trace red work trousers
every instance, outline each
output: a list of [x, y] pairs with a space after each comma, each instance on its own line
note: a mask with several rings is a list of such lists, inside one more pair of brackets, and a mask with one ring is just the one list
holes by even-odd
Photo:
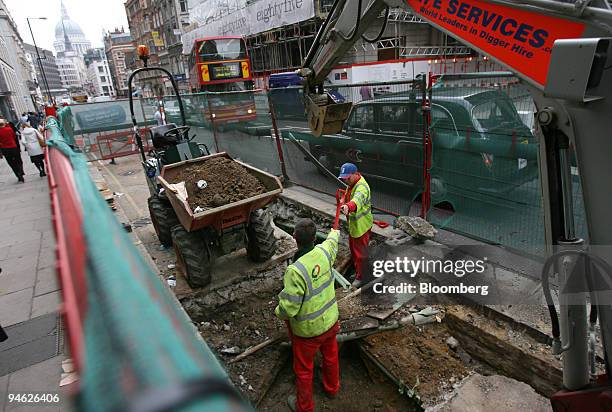
[[368, 254], [368, 248], [371, 230], [369, 230], [360, 237], [357, 238], [349, 237], [349, 245], [350, 249], [355, 270], [355, 279], [361, 280], [362, 276], [363, 266], [364, 262], [367, 260]]
[[304, 338], [293, 335], [289, 329], [292, 342], [293, 354], [293, 366], [296, 377], [296, 383], [297, 397], [296, 406], [297, 412], [314, 412], [313, 389], [313, 379], [314, 361], [316, 353], [320, 350], [322, 355], [322, 364], [323, 386], [326, 393], [333, 397], [340, 389], [339, 370], [338, 347], [336, 337], [339, 330], [339, 323], [336, 323], [332, 328], [323, 334], [312, 338]]

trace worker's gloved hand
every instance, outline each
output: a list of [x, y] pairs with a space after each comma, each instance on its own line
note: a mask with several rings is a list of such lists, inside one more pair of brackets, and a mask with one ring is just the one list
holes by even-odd
[[343, 214], [347, 216], [348, 216], [349, 212], [350, 212], [349, 207], [349, 206], [345, 204], [341, 206], [340, 211]]

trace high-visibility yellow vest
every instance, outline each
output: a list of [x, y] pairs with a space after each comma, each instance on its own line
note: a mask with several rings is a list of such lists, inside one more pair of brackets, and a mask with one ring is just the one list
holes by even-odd
[[339, 314], [336, 300], [334, 279], [332, 271], [338, 248], [339, 231], [332, 230], [325, 241], [287, 267], [284, 277], [284, 288], [279, 295], [279, 303], [275, 310], [276, 316], [282, 320], [289, 320], [292, 333], [301, 337], [313, 337], [321, 335], [328, 331], [338, 320]]
[[357, 207], [355, 211], [350, 213], [348, 217], [349, 233], [352, 238], [357, 238], [363, 235], [373, 227], [373, 217], [371, 211], [371, 194], [369, 186], [363, 176], [361, 178], [353, 187], [350, 194], [350, 200], [354, 202]]

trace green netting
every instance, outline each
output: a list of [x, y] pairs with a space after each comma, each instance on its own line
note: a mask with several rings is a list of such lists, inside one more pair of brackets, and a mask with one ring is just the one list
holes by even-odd
[[[55, 119], [49, 119], [47, 128], [51, 131], [48, 147], [61, 151], [71, 162], [76, 187], [82, 206], [87, 255], [87, 311], [84, 322], [84, 350], [77, 407], [81, 410], [96, 411], [127, 410], [131, 401], [152, 388], [161, 389], [204, 377], [228, 379], [225, 371], [198, 333], [175, 299], [138, 252], [100, 195], [89, 174], [85, 157], [73, 151], [68, 144], [71, 139], [63, 133]], [[219, 394], [191, 404], [180, 410], [199, 411], [245, 410], [240, 406]], [[67, 114], [60, 111], [60, 119]]]
[[66, 136], [65, 137], [66, 142], [70, 145], [75, 145], [74, 132], [74, 126], [72, 116], [72, 110], [69, 106], [58, 111], [59, 126], [62, 132], [62, 136]]

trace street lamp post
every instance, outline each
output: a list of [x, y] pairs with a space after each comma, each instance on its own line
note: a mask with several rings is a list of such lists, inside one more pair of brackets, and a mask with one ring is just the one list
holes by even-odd
[[38, 63], [46, 90], [48, 98], [48, 100], [53, 100], [48, 83], [45, 71], [42, 64], [40, 55], [30, 23], [30, 19], [35, 20], [47, 20], [47, 17], [41, 17], [31, 18], [26, 18], [31, 35], [34, 45], [37, 57]]

